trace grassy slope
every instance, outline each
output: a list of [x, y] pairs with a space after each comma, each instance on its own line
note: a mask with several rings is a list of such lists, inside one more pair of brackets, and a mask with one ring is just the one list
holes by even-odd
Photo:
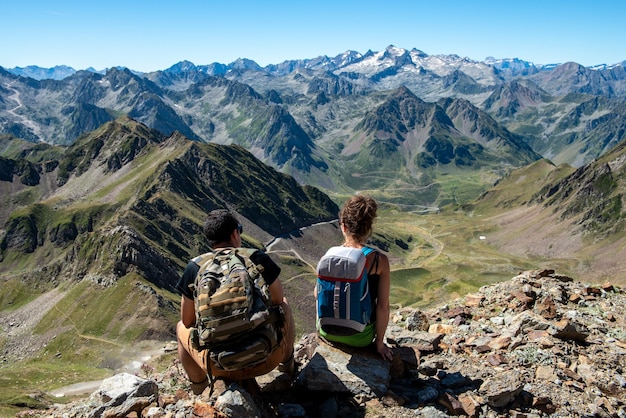
[[[530, 261], [538, 267], [552, 268], [563, 274], [596, 283], [608, 281], [618, 285], [626, 284], [624, 277], [625, 268], [623, 260], [626, 255], [625, 239], [626, 235], [621, 231], [614, 231], [607, 235], [598, 234], [581, 228], [581, 220], [585, 215], [562, 217], [572, 199], [578, 199], [574, 203], [587, 200], [576, 191], [579, 182], [570, 180], [574, 191], [568, 199], [545, 206], [536, 199], [535, 195], [545, 185], [555, 185], [575, 171], [572, 167], [564, 165], [555, 166], [546, 160], [542, 160], [516, 171], [510, 176], [502, 180], [481, 199], [474, 204], [463, 206], [466, 215], [479, 220], [487, 229], [485, 244], [502, 254], [514, 254]], [[619, 171], [613, 171], [614, 176], [620, 176]], [[545, 186], [541, 195], [547, 195]], [[598, 161], [597, 167], [605, 162]]]
[[481, 286], [510, 278], [522, 269], [532, 268], [533, 264], [527, 260], [507, 254], [502, 254], [492, 248], [480, 237], [489, 234], [490, 225], [462, 212], [454, 211], [445, 211], [438, 214], [418, 215], [393, 211], [384, 211], [377, 222], [378, 229], [410, 238], [410, 249], [404, 254], [398, 254], [399, 261], [392, 257], [392, 303], [397, 307], [411, 305], [417, 307], [431, 306], [476, 290]]
[[[28, 360], [2, 364], [2, 377], [0, 381], [0, 416], [14, 416], [16, 409], [7, 405], [36, 407], [36, 397], [42, 401], [62, 402], [72, 400], [68, 398], [54, 398], [45, 393], [56, 388], [78, 382], [95, 380], [110, 376], [112, 372], [128, 363], [130, 359], [125, 351], [130, 347], [139, 347], [136, 342], [150, 322], [169, 323], [173, 326], [162, 331], [172, 339], [174, 334], [173, 327], [177, 319], [177, 298], [159, 289], [150, 290], [150, 284], [138, 276], [126, 275], [117, 285], [105, 289], [94, 283], [83, 281], [77, 284], [63, 286], [63, 297], [43, 317], [31, 334], [23, 337], [25, 346], [47, 342], [38, 354]], [[160, 348], [162, 343], [153, 342], [151, 350]], [[162, 340], [163, 334], [154, 338]], [[28, 394], [36, 393], [35, 399]], [[50, 334], [56, 335], [50, 340]], [[142, 338], [151, 338], [146, 334]]]

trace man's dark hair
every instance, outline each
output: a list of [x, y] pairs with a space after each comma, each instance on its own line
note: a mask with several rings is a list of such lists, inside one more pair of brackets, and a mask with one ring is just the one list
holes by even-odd
[[239, 223], [236, 217], [229, 211], [225, 209], [219, 209], [210, 211], [204, 225], [203, 232], [211, 247], [216, 244], [228, 241], [233, 231], [238, 228]]

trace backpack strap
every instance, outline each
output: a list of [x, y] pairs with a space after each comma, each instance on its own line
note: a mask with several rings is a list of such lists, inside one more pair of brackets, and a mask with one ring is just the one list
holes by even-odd
[[242, 247], [234, 249], [236, 255], [242, 254], [246, 257], [240, 259], [244, 264], [251, 276], [257, 286], [261, 287], [265, 285], [265, 280], [263, 276], [264, 266], [260, 264], [257, 264], [252, 261], [252, 255], [260, 250], [253, 248], [249, 248]]
[[379, 252], [375, 250], [374, 261], [368, 271], [368, 275], [375, 275], [377, 270], [378, 270], [379, 258]]
[[197, 256], [191, 260], [193, 262], [200, 266], [203, 264], [203, 260], [204, 260], [209, 256], [213, 254], [215, 252], [212, 250], [210, 251], [205, 253]]
[[197, 256], [190, 260], [198, 266], [198, 270], [196, 273], [196, 277], [188, 286], [194, 293], [197, 286], [196, 282], [197, 280], [197, 276], [201, 268], [209, 256], [213, 255], [214, 251], [210, 251], [203, 254]]
[[370, 247], [366, 246], [365, 246], [361, 248], [363, 253], [366, 257], [371, 253], [375, 253], [375, 256], [374, 261], [370, 267], [366, 269], [369, 276], [373, 271], [375, 273], [378, 269], [378, 251]]

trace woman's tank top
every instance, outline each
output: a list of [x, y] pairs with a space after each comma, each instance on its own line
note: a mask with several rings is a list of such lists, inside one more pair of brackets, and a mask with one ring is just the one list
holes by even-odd
[[374, 251], [372, 256], [374, 260], [373, 261], [371, 266], [368, 271], [367, 278], [368, 276], [368, 285], [372, 303], [372, 312], [370, 320], [370, 323], [374, 323], [376, 320], [376, 305], [378, 297], [378, 288], [380, 277], [380, 275], [375, 273], [378, 269], [378, 265], [379, 255], [377, 251]]

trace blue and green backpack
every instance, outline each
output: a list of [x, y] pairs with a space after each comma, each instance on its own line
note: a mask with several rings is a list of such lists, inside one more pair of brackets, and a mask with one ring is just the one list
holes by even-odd
[[372, 300], [368, 285], [366, 256], [375, 250], [369, 247], [357, 248], [337, 246], [330, 248], [317, 264], [317, 327], [328, 334], [348, 336], [362, 332], [369, 323], [372, 313]]

